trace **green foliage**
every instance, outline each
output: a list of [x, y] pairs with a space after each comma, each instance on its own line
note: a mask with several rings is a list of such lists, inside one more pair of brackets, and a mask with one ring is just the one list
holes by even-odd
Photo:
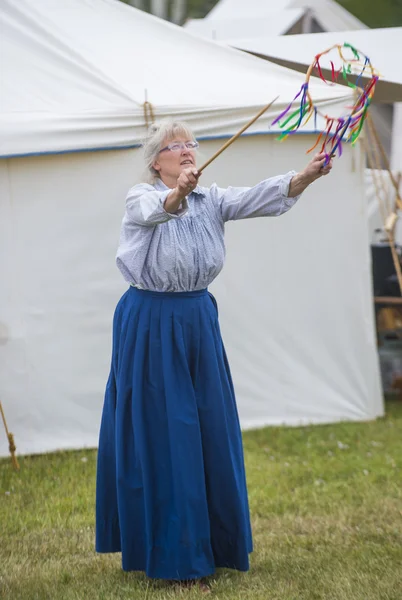
[[337, 0], [344, 8], [364, 23], [371, 28], [392, 27], [402, 26], [402, 0], [383, 0], [379, 1], [359, 0]]
[[[244, 442], [255, 549], [249, 574], [221, 570], [210, 580], [212, 591], [210, 597], [224, 600], [400, 600], [402, 587], [402, 519], [402, 403], [389, 404], [387, 417], [369, 423], [347, 423], [299, 428], [275, 427], [244, 433]], [[143, 574], [125, 573], [120, 568], [120, 554], [96, 555], [94, 549], [94, 514], [96, 450], [85, 450], [20, 458], [21, 472], [13, 472], [8, 459], [0, 459], [0, 597], [16, 600], [161, 600], [185, 596], [189, 600], [204, 597], [198, 589], [179, 591], [160, 581], [150, 581]]]
[[[372, 28], [402, 26], [402, 0], [383, 0], [379, 1], [359, 0], [337, 0], [344, 8], [368, 26]], [[214, 0], [188, 0], [188, 9], [189, 17], [195, 18], [203, 18], [213, 7], [217, 2]]]

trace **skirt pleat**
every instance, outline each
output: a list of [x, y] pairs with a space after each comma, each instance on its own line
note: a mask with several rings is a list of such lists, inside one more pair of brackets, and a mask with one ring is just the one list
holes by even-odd
[[147, 292], [131, 287], [119, 302], [114, 316], [112, 362], [104, 400], [98, 452], [96, 509], [96, 551], [101, 552], [122, 552], [123, 570], [144, 570], [149, 577], [168, 579], [194, 579], [212, 574], [218, 566], [246, 571], [249, 567], [248, 555], [252, 550], [252, 543], [241, 435], [231, 376], [220, 333], [216, 303], [209, 292], [167, 293]]

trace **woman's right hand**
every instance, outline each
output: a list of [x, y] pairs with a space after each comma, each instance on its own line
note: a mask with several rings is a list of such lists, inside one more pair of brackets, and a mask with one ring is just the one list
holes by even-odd
[[189, 194], [194, 190], [197, 185], [200, 175], [194, 166], [190, 168], [187, 168], [182, 171], [177, 180], [176, 186], [166, 198], [164, 206], [165, 210], [170, 213], [176, 213], [176, 212], [188, 194]]
[[180, 197], [184, 198], [194, 190], [197, 185], [200, 174], [198, 172], [194, 167], [190, 167], [183, 170], [177, 179], [177, 183], [176, 188]]

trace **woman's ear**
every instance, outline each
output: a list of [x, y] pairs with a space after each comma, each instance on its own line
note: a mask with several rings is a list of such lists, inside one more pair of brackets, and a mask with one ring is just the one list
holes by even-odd
[[158, 161], [156, 161], [152, 164], [152, 168], [159, 172], [161, 168], [161, 167]]

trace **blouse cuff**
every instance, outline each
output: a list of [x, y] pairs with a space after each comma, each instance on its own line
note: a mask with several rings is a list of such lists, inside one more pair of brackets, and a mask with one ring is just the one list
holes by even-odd
[[188, 211], [188, 204], [187, 195], [184, 199], [178, 208], [175, 213], [171, 213], [165, 210], [164, 205], [167, 198], [167, 197], [171, 191], [169, 188], [163, 195], [162, 195], [160, 200], [161, 202], [161, 206], [162, 210], [169, 218], [173, 218], [174, 219], [179, 218], [185, 215]]
[[284, 204], [288, 207], [292, 207], [300, 197], [302, 195], [300, 194], [294, 197], [288, 197], [290, 185], [292, 178], [298, 173], [293, 170], [285, 174], [282, 178], [280, 185], [280, 192], [283, 198]]

